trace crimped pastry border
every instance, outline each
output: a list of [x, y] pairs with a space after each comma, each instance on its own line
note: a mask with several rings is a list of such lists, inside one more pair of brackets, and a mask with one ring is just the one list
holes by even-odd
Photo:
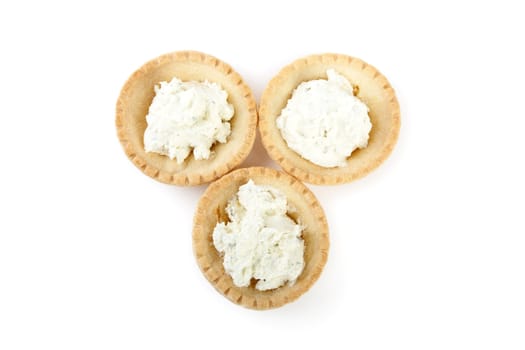
[[[131, 75], [121, 90], [116, 106], [116, 125], [118, 138], [127, 156], [137, 168], [150, 177], [164, 183], [185, 186], [197, 185], [213, 181], [239, 165], [245, 160], [252, 148], [256, 136], [257, 116], [256, 104], [252, 91], [234, 69], [224, 62], [210, 55], [195, 51], [179, 51], [162, 55], [147, 62]], [[170, 72], [178, 72], [177, 77], [183, 80], [207, 80], [219, 83], [228, 90], [228, 101], [234, 105], [235, 112], [232, 122], [232, 132], [225, 144], [218, 144], [214, 146], [215, 155], [208, 160], [194, 160], [191, 154], [182, 165], [178, 165], [175, 160], [153, 153], [146, 153], [143, 146], [143, 132], [145, 128], [145, 116], [154, 94], [152, 87], [162, 80], [171, 79], [174, 75]], [[243, 118], [242, 122], [235, 118]]]
[[[235, 170], [209, 185], [207, 189], [200, 199], [194, 216], [193, 233], [193, 250], [200, 270], [217, 291], [234, 303], [252, 309], [261, 310], [275, 308], [282, 306], [297, 299], [309, 289], [319, 277], [326, 263], [329, 249], [329, 237], [327, 220], [320, 204], [312, 192], [302, 183], [290, 175], [273, 169], [261, 167], [253, 167]], [[305, 268], [293, 286], [286, 285], [270, 291], [259, 291], [252, 286], [248, 287], [238, 287], [234, 285], [230, 276], [224, 271], [222, 258], [214, 247], [212, 237], [213, 229], [218, 222], [226, 219], [224, 211], [228, 201], [237, 192], [240, 185], [246, 183], [250, 178], [257, 184], [264, 184], [274, 186], [283, 192], [291, 205], [298, 210], [295, 214], [306, 228], [303, 232], [303, 238], [305, 242]]]
[[[270, 156], [274, 160], [288, 173], [303, 181], [319, 185], [332, 185], [350, 182], [366, 175], [379, 166], [391, 153], [398, 138], [400, 127], [400, 113], [399, 104], [394, 91], [387, 79], [373, 66], [357, 58], [341, 54], [328, 53], [324, 54], [312, 55], [297, 60], [286, 66], [269, 82], [262, 95], [259, 110], [259, 126], [263, 144]], [[303, 158], [288, 147], [276, 125], [275, 121], [296, 87], [302, 82], [314, 79], [326, 79], [325, 71], [332, 67], [360, 88], [357, 96], [369, 105], [372, 122], [372, 128], [368, 147], [361, 150], [356, 150], [347, 160], [347, 167], [328, 168], [321, 167]]]

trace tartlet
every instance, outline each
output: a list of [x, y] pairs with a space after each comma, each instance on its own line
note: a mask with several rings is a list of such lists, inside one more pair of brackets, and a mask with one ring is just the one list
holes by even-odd
[[[127, 156], [146, 175], [164, 183], [179, 185], [197, 185], [213, 181], [242, 163], [251, 150], [255, 139], [257, 120], [256, 103], [252, 92], [240, 75], [227, 64], [210, 55], [193, 51], [179, 51], [160, 56], [146, 63], [130, 76], [120, 92], [116, 108], [116, 124], [118, 137]], [[143, 138], [147, 124], [145, 118], [155, 93], [153, 87], [162, 81], [170, 81], [174, 76], [184, 81], [208, 81], [218, 83], [228, 94], [228, 102], [232, 104], [235, 111], [231, 122], [231, 132], [226, 143], [216, 143], [212, 148], [212, 156], [206, 160], [195, 160], [191, 155], [181, 164], [163, 155], [145, 152]]]
[[[285, 171], [303, 181], [315, 184], [332, 185], [350, 182], [367, 174], [381, 164], [390, 154], [397, 140], [400, 127], [400, 114], [399, 105], [393, 89], [385, 77], [374, 67], [357, 58], [339, 54], [323, 54], [309, 56], [297, 60], [285, 67], [269, 82], [262, 95], [259, 110], [259, 126], [263, 144], [269, 154]], [[289, 148], [276, 125], [276, 119], [280, 114], [295, 89], [300, 83], [316, 79], [327, 79], [326, 72], [330, 68], [334, 69], [348, 79], [354, 87], [354, 94], [368, 106], [372, 126], [367, 147], [360, 149], [356, 149], [346, 161], [346, 166], [329, 168], [317, 165], [305, 159]]]
[[[237, 169], [224, 176], [210, 185], [200, 199], [194, 218], [193, 231], [193, 249], [199, 267], [205, 276], [217, 291], [233, 302], [248, 308], [261, 310], [279, 307], [295, 300], [309, 289], [319, 277], [323, 269], [327, 259], [329, 247], [329, 239], [328, 226], [323, 209], [314, 195], [305, 185], [291, 176], [273, 169], [260, 167]], [[226, 222], [228, 218], [225, 209], [228, 202], [237, 192], [239, 188], [251, 179], [258, 185], [270, 185], [281, 191], [287, 198], [289, 206], [294, 210], [287, 212], [289, 216], [305, 227], [302, 233], [305, 247], [304, 256], [305, 267], [293, 285], [284, 285], [276, 289], [261, 291], [254, 288], [254, 282], [248, 287], [239, 287], [235, 286], [229, 274], [225, 272], [223, 265], [223, 259], [214, 246], [212, 235], [217, 222]]]

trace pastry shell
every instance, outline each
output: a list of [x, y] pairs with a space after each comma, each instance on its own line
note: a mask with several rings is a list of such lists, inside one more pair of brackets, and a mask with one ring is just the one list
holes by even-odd
[[[400, 127], [400, 111], [398, 102], [393, 89], [385, 77], [374, 67], [357, 58], [339, 54], [319, 54], [299, 59], [282, 69], [269, 83], [263, 93], [259, 109], [260, 120], [259, 125], [263, 144], [270, 156], [287, 172], [305, 182], [322, 185], [332, 185], [350, 182], [364, 176], [379, 166], [391, 153], [397, 140]], [[348, 79], [354, 87], [354, 94], [369, 107], [369, 114], [372, 124], [367, 148], [357, 149], [346, 160], [346, 166], [329, 168], [319, 166], [305, 159], [288, 147], [276, 125], [276, 120], [297, 86], [302, 82], [317, 79], [327, 79], [326, 70], [332, 68]]]
[[[279, 307], [295, 300], [309, 289], [319, 277], [326, 263], [329, 247], [329, 237], [327, 221], [322, 208], [315, 196], [305, 185], [291, 176], [273, 169], [260, 167], [254, 167], [235, 170], [211, 184], [200, 199], [194, 218], [193, 233], [193, 249], [199, 267], [205, 276], [217, 291], [233, 302], [248, 308], [261, 310]], [[258, 185], [270, 185], [280, 190], [287, 197], [289, 206], [295, 210], [287, 214], [305, 226], [302, 236], [305, 243], [305, 265], [304, 270], [293, 285], [286, 284], [276, 289], [265, 291], [260, 291], [255, 288], [253, 283], [248, 287], [238, 287], [234, 285], [231, 276], [225, 272], [223, 265], [223, 259], [213, 244], [212, 233], [217, 223], [227, 221], [228, 217], [225, 211], [227, 203], [237, 192], [240, 186], [247, 183], [250, 178]]]
[[[255, 139], [257, 120], [256, 103], [251, 90], [244, 82], [240, 75], [227, 64], [212, 56], [194, 51], [179, 51], [160, 56], [146, 63], [131, 75], [121, 90], [116, 107], [116, 124], [118, 137], [127, 156], [146, 175], [164, 183], [179, 185], [197, 185], [213, 181], [242, 163], [251, 150]], [[231, 121], [231, 132], [225, 144], [217, 143], [212, 147], [212, 154], [208, 160], [195, 160], [192, 154], [180, 165], [176, 160], [160, 154], [145, 152], [143, 138], [147, 124], [145, 118], [154, 95], [154, 86], [163, 81], [170, 81], [174, 76], [186, 82], [190, 80], [217, 82], [228, 94], [228, 100], [234, 107], [234, 115]]]

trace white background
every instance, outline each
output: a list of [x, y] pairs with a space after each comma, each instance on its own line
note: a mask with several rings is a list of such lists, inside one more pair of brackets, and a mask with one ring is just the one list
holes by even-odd
[[[442, 1], [431, 5], [390, 2], [305, 2], [299, 6], [283, 1], [250, 3], [181, 1], [112, 4], [33, 2], [3, 2], [0, 6], [0, 180], [0, 349], [165, 349], [196, 347], [265, 349], [323, 347], [362, 349], [525, 349], [525, 225], [524, 221], [525, 69], [523, 10], [504, 1], [471, 5]], [[257, 99], [271, 77], [292, 60], [311, 53], [336, 52], [357, 56], [381, 69], [396, 90], [403, 114], [399, 143], [386, 163], [367, 177], [350, 184], [333, 187], [310, 186], [323, 204], [329, 221], [332, 245], [326, 269], [314, 287], [296, 302], [276, 310], [256, 312], [232, 304], [216, 292], [199, 271], [192, 254], [191, 229], [194, 208], [205, 187], [183, 188], [160, 184], [143, 175], [126, 158], [118, 142], [114, 125], [115, 103], [124, 81], [144, 62], [163, 53], [191, 48], [212, 54], [231, 64], [253, 89]], [[258, 142], [246, 165], [273, 165]]]

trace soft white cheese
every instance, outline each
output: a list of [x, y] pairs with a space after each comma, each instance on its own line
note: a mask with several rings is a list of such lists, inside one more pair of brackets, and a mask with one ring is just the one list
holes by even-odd
[[217, 224], [213, 233], [213, 241], [216, 248], [219, 252], [224, 254], [223, 264], [226, 272], [231, 276], [235, 285], [241, 287], [249, 286], [252, 278], [258, 280], [255, 287], [259, 290], [267, 290], [277, 288], [286, 283], [293, 284], [304, 268], [304, 242], [301, 237], [302, 227], [294, 222], [287, 214], [287, 199], [280, 191], [270, 186], [255, 185], [251, 180], [239, 188], [238, 192], [229, 202], [226, 209], [230, 222]]
[[184, 82], [174, 77], [170, 82], [161, 82], [159, 86], [155, 86], [155, 96], [149, 108], [149, 112], [146, 118], [148, 124], [144, 134], [144, 144], [146, 152], [153, 152], [166, 155], [171, 159], [175, 158], [179, 164], [186, 160], [193, 148], [193, 155], [196, 160], [208, 159], [210, 155], [210, 149], [215, 142], [225, 143], [230, 133], [230, 125], [229, 120], [233, 117], [234, 111], [233, 106], [227, 102], [228, 94], [217, 83], [189, 81]]
[[327, 167], [346, 166], [346, 160], [356, 148], [363, 148], [367, 146], [370, 131], [372, 127], [368, 113], [368, 107], [353, 94], [353, 88], [349, 80], [332, 69], [327, 70], [328, 80], [313, 80], [301, 83], [294, 91], [286, 106], [276, 120], [276, 124], [289, 147], [306, 159], [320, 166]]

